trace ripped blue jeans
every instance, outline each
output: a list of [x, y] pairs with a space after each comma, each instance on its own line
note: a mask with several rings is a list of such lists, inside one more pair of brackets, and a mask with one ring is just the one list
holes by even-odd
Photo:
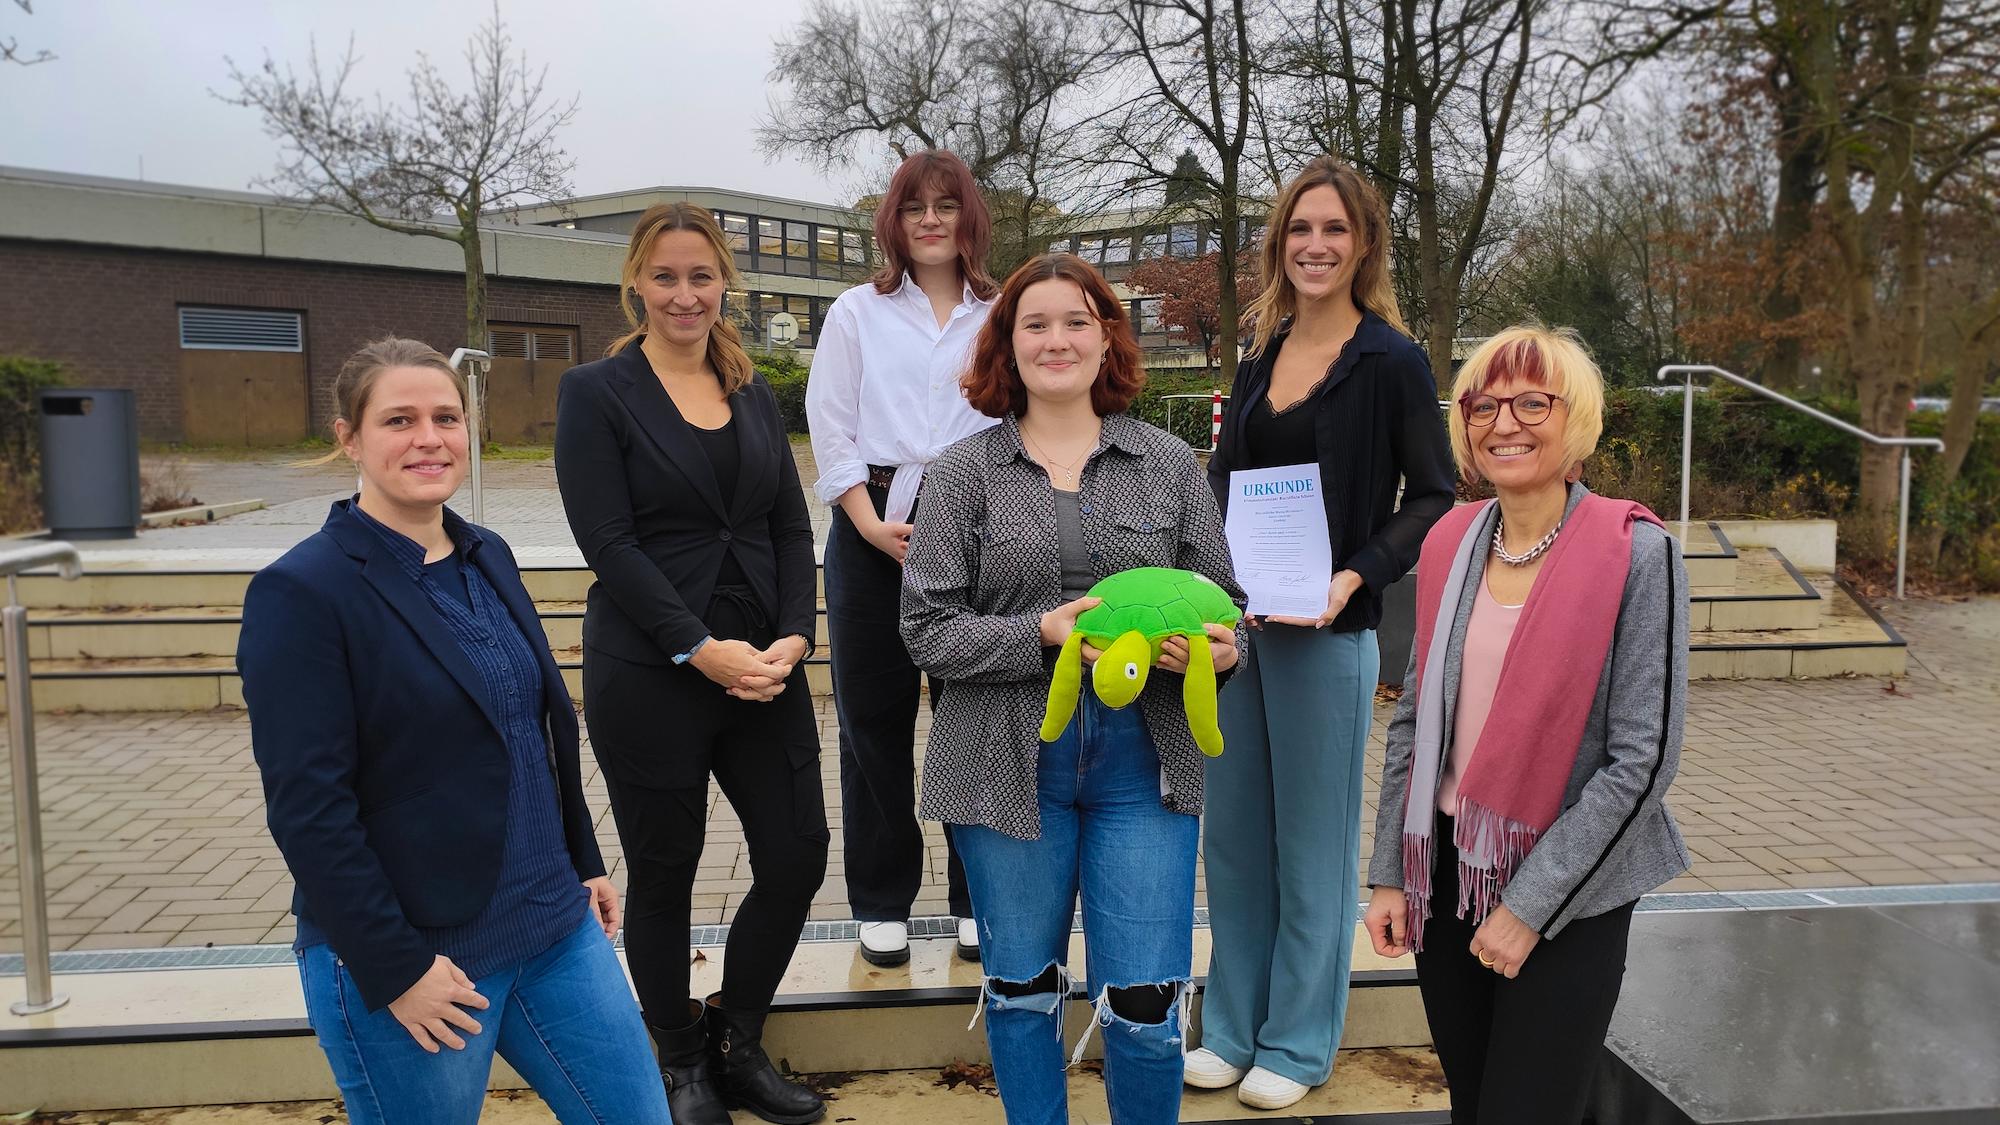
[[[1191, 960], [1198, 817], [1169, 811], [1163, 804], [1160, 766], [1137, 703], [1118, 711], [1102, 706], [1086, 686], [1075, 719], [1058, 741], [1042, 745], [1037, 765], [1041, 838], [1027, 842], [981, 826], [950, 827], [965, 866], [982, 943], [986, 1032], [1008, 1125], [1059, 1125], [1067, 1121], [1066, 1068], [1096, 1030], [1103, 1035], [1107, 1097], [1114, 1125], [1169, 1125], [1179, 1119]], [[1073, 1031], [1074, 1056], [1060, 1022], [1069, 982], [1068, 949], [1079, 891], [1085, 932], [1086, 975], [1095, 1018]]]

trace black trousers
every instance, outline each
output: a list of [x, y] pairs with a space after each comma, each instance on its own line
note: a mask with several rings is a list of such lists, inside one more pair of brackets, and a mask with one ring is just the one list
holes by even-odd
[[[859, 921], [902, 921], [908, 919], [926, 868], [923, 834], [915, 812], [915, 723], [923, 679], [903, 644], [898, 626], [902, 580], [901, 565], [863, 539], [843, 510], [835, 506], [825, 557], [825, 584], [833, 691], [838, 716], [845, 875], [850, 906]], [[947, 834], [948, 900], [951, 913], [963, 919], [972, 915], [962, 862]], [[885, 509], [886, 490], [871, 486], [869, 491], [878, 515]], [[933, 708], [943, 686], [931, 680]]]
[[[767, 1010], [800, 937], [812, 900], [824, 878], [829, 838], [821, 789], [816, 721], [803, 668], [796, 669], [784, 692], [771, 702], [738, 701], [691, 666], [640, 664], [588, 649], [584, 669], [585, 710], [592, 746], [603, 772], [626, 866], [625, 946], [638, 997], [649, 1021], [665, 1028], [685, 1025], [690, 986], [690, 901], [705, 838], [708, 780], [712, 773], [742, 823], [753, 879], [729, 926], [720, 1002], [733, 1011]], [[719, 596], [706, 621], [716, 636], [771, 643], [763, 626], [733, 627], [734, 609]]]
[[1515, 979], [1509, 980], [1481, 964], [1469, 949], [1476, 927], [1454, 916], [1458, 893], [1455, 850], [1450, 847], [1451, 819], [1440, 816], [1432, 914], [1425, 924], [1424, 950], [1416, 955], [1419, 985], [1437, 1053], [1449, 1087], [1453, 1125], [1573, 1125], [1581, 1120], [1622, 982], [1633, 903], [1601, 915], [1572, 921], [1554, 938], [1538, 942]]

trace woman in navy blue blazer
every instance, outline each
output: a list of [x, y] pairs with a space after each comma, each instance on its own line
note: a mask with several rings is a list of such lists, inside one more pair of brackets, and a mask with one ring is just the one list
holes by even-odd
[[355, 1123], [476, 1123], [495, 1051], [527, 1078], [563, 1122], [664, 1124], [670, 1118], [637, 1007], [609, 941], [619, 925], [618, 896], [605, 872], [581, 789], [577, 717], [507, 543], [444, 507], [466, 474], [465, 385], [441, 355], [421, 342], [390, 338], [371, 343], [348, 360], [335, 380], [337, 441], [361, 471], [358, 495], [334, 505], [323, 528], [254, 577], [246, 597], [238, 657], [271, 831], [296, 882], [297, 950], [308, 1015]]

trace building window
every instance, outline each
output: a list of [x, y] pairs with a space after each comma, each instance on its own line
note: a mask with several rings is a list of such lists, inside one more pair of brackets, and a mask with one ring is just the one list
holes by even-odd
[[303, 319], [301, 313], [275, 310], [203, 307], [183, 307], [178, 310], [180, 345], [182, 349], [287, 352], [301, 352], [303, 348]]
[[806, 260], [811, 258], [810, 241], [810, 233], [807, 224], [788, 221], [785, 225], [785, 256], [796, 259]]
[[1077, 253], [1085, 262], [1096, 265], [1102, 264], [1104, 257], [1104, 239], [1100, 237], [1087, 237], [1079, 239]]
[[777, 220], [759, 218], [757, 222], [758, 232], [758, 255], [763, 256], [781, 257], [784, 252], [784, 245], [781, 222]]
[[1105, 265], [1125, 264], [1131, 260], [1131, 237], [1124, 235], [1105, 238], [1102, 259]]
[[1133, 302], [1136, 331], [1140, 336], [1157, 335], [1165, 331], [1160, 319], [1160, 299], [1139, 299]]
[[841, 238], [842, 257], [844, 262], [851, 265], [866, 265], [866, 249], [862, 233], [858, 231], [844, 230], [840, 232]]
[[725, 238], [732, 250], [739, 252], [746, 252], [750, 249], [749, 220], [747, 216], [730, 213], [717, 213], [717, 218], [724, 233]]
[[839, 229], [822, 226], [816, 229], [816, 259], [822, 263], [837, 264], [840, 260]]
[[1197, 228], [1192, 224], [1175, 224], [1168, 230], [1168, 253], [1175, 258], [1192, 258], [1198, 255], [1198, 239]]
[[1139, 260], [1148, 260], [1163, 257], [1167, 254], [1167, 233], [1163, 228], [1145, 231], [1140, 239]]

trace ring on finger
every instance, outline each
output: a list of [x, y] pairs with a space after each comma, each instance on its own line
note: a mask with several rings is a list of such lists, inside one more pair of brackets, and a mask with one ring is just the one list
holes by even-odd
[[1477, 955], [1480, 962], [1484, 967], [1493, 968], [1496, 966], [1496, 961], [1485, 953], [1482, 952]]

